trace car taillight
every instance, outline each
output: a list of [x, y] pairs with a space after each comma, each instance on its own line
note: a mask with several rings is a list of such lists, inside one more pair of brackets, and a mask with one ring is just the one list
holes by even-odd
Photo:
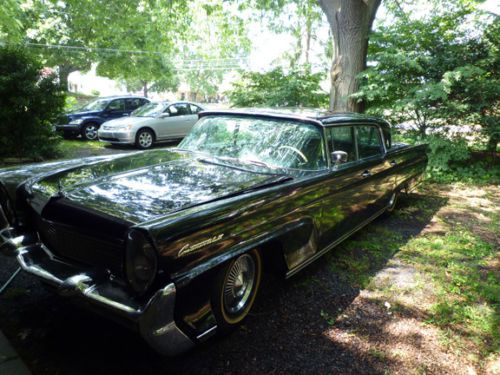
[[157, 272], [157, 255], [155, 250], [149, 241], [141, 231], [133, 230], [128, 233], [126, 245], [126, 249], [125, 270], [127, 279], [129, 284], [134, 291], [139, 294], [146, 292], [153, 282]]

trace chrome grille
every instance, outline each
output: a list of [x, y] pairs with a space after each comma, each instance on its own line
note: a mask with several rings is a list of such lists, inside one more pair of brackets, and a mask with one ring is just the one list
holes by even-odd
[[37, 230], [44, 245], [56, 255], [62, 259], [67, 259], [91, 266], [108, 269], [116, 275], [121, 275], [123, 267], [123, 245], [120, 240], [106, 239], [99, 238], [98, 234], [84, 233], [79, 228], [49, 221], [42, 218], [36, 214], [35, 225]]

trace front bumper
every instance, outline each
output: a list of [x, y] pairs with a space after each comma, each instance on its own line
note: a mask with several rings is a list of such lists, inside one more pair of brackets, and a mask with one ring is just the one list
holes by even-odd
[[124, 287], [113, 281], [108, 273], [97, 273], [91, 270], [84, 270], [79, 266], [65, 262], [57, 258], [41, 243], [31, 241], [34, 237], [21, 236], [12, 238], [13, 230], [10, 228], [0, 231], [0, 251], [7, 255], [16, 255], [19, 263], [24, 271], [33, 275], [56, 288], [59, 294], [66, 296], [75, 296], [91, 304], [93, 308], [104, 314], [120, 320], [124, 319], [129, 323], [138, 328], [141, 335], [151, 346], [161, 354], [168, 355], [176, 355], [186, 351], [194, 346], [194, 342], [181, 331], [177, 326], [174, 319], [174, 310], [176, 295], [175, 283], [171, 283], [159, 290], [144, 304], [137, 303]]
[[81, 130], [81, 125], [79, 124], [66, 124], [62, 125], [56, 125], [55, 127], [56, 131], [65, 133], [66, 134], [79, 134]]
[[135, 144], [135, 133], [130, 132], [126, 131], [114, 131], [99, 129], [98, 133], [98, 137], [100, 141], [113, 143], [116, 144]]

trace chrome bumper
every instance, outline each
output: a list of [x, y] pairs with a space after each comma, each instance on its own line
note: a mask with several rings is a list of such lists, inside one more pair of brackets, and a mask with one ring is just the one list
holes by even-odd
[[156, 350], [161, 354], [173, 356], [186, 351], [194, 346], [194, 342], [179, 329], [174, 320], [174, 310], [176, 294], [175, 284], [171, 283], [159, 290], [144, 304], [134, 303], [133, 297], [120, 285], [113, 282], [108, 274], [98, 274], [83, 270], [78, 266], [67, 263], [57, 259], [43, 244], [38, 243], [22, 246], [27, 240], [24, 236], [13, 238], [7, 236], [14, 231], [8, 233], [4, 230], [0, 232], [0, 251], [7, 255], [16, 255], [17, 260], [24, 271], [33, 275], [54, 286], [62, 296], [76, 296], [90, 303], [104, 313], [112, 314], [117, 317], [124, 318], [137, 325], [141, 336]]
[[135, 144], [135, 133], [130, 132], [112, 131], [100, 129], [98, 131], [98, 137], [100, 141], [105, 142], [120, 144]]

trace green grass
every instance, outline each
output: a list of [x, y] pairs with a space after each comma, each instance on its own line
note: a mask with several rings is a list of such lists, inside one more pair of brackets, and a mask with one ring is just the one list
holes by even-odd
[[[375, 221], [327, 255], [328, 269], [352, 287], [366, 290], [391, 303], [391, 311], [419, 311], [423, 322], [439, 328], [443, 344], [463, 353], [477, 356], [478, 361], [492, 353], [500, 353], [500, 270], [496, 268], [499, 253], [491, 241], [491, 233], [498, 233], [497, 214], [492, 210], [481, 210], [491, 221], [471, 221], [459, 215], [467, 207], [469, 211], [480, 207], [466, 206], [466, 200], [456, 199], [451, 202], [444, 198], [436, 197], [435, 191], [436, 185], [432, 185], [416, 198], [406, 197], [389, 220]], [[412, 283], [408, 286], [395, 284], [392, 278], [377, 277], [377, 273], [391, 264], [411, 270]], [[431, 220], [440, 227], [438, 232], [419, 233], [413, 236], [400, 232], [398, 226], [389, 224], [395, 220], [416, 225], [420, 222], [423, 229]], [[479, 228], [490, 233], [490, 242], [480, 237], [474, 230]], [[329, 315], [321, 311], [321, 315], [329, 325], [333, 322]], [[444, 214], [438, 213], [441, 207], [445, 207]], [[423, 297], [426, 303], [421, 303]]]
[[79, 157], [83, 154], [86, 156], [94, 156], [102, 154], [102, 150], [105, 148], [106, 144], [102, 142], [96, 141], [85, 141], [78, 139], [74, 140], [63, 140], [60, 142], [59, 149], [61, 154], [63, 158], [70, 158]]
[[498, 270], [490, 269], [494, 260], [498, 255], [493, 246], [465, 229], [461, 228], [449, 232], [443, 236], [432, 235], [416, 238], [407, 243], [401, 250], [400, 257], [431, 277], [434, 283], [436, 302], [431, 306], [428, 316], [427, 322], [470, 340], [480, 347], [483, 356], [500, 349], [500, 332], [498, 328], [500, 321], [500, 280]]

